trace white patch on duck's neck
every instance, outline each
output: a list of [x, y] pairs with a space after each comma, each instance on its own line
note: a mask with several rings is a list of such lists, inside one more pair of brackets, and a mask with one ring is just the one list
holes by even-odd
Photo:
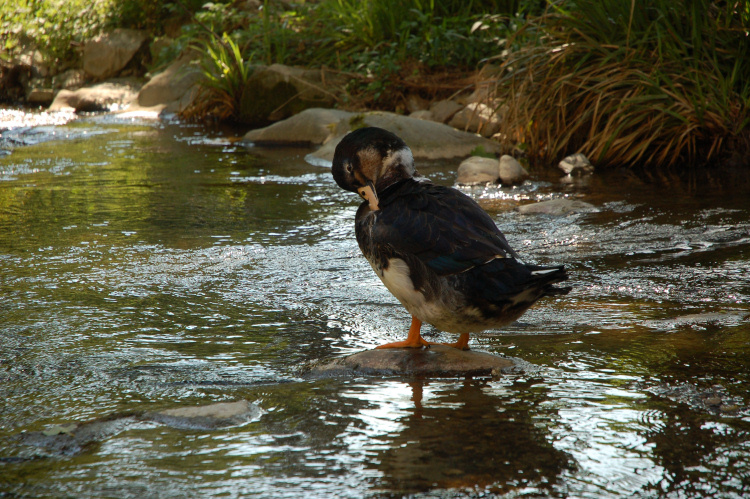
[[379, 174], [382, 176], [391, 169], [399, 164], [403, 166], [405, 173], [410, 177], [414, 175], [416, 171], [412, 152], [409, 147], [402, 147], [404, 148], [392, 152], [382, 160], [382, 166]]

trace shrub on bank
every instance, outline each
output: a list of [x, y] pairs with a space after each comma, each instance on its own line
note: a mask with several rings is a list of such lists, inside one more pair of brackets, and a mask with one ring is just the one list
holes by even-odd
[[417, 0], [321, 0], [313, 3], [286, 4], [265, 1], [258, 11], [238, 9], [230, 5], [208, 4], [196, 14], [194, 23], [183, 27], [183, 35], [176, 46], [183, 46], [198, 37], [218, 47], [223, 42], [212, 33], [229, 32], [246, 56], [254, 53], [254, 60], [267, 64], [279, 63], [309, 67], [325, 67], [345, 73], [350, 79], [349, 95], [357, 101], [357, 107], [393, 109], [403, 102], [403, 95], [408, 92], [421, 93], [429, 99], [437, 94], [449, 95], [467, 84], [461, 79], [476, 70], [481, 63], [499, 54], [518, 14], [541, 3], [516, 0], [450, 1], [440, 2]]
[[544, 15], [529, 21], [522, 31], [536, 36], [536, 43], [525, 43], [504, 62], [506, 74], [498, 83], [498, 93], [506, 97], [507, 113], [504, 117], [502, 131], [509, 141], [524, 144], [531, 157], [542, 163], [555, 162], [568, 154], [582, 151], [598, 165], [652, 165], [697, 164], [720, 160], [748, 164], [750, 155], [750, 3], [736, 1], [722, 2], [698, 0], [683, 3], [666, 0], [643, 2], [632, 0], [578, 0], [574, 2], [558, 2]]
[[121, 28], [133, 28], [146, 30], [153, 36], [162, 35], [166, 24], [181, 19], [186, 23], [192, 14], [200, 10], [204, 4], [204, 0], [179, 0], [175, 2], [159, 0], [10, 0], [0, 2], [0, 62], [10, 60], [29, 49], [38, 50], [45, 63], [54, 73], [75, 65], [80, 57], [80, 49], [84, 43], [108, 29]]

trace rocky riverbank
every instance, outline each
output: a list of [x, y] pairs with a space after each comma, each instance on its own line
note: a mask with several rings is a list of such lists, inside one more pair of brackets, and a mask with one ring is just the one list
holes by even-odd
[[[461, 159], [456, 183], [462, 185], [503, 184], [518, 185], [531, 176], [514, 156], [523, 157], [520, 150], [507, 150], [498, 134], [503, 107], [486, 84], [477, 83], [447, 99], [429, 101], [416, 95], [407, 96], [405, 114], [347, 109], [345, 99], [347, 79], [344, 75], [322, 69], [310, 69], [274, 64], [255, 66], [248, 82], [250, 103], [247, 107], [251, 130], [241, 139], [248, 145], [271, 146], [307, 145], [318, 148], [306, 158], [314, 164], [329, 165], [337, 142], [349, 131], [362, 126], [377, 126], [393, 130], [409, 144], [417, 159]], [[198, 65], [198, 53], [186, 51], [166, 68], [153, 74], [146, 74], [144, 60], [156, 48], [146, 32], [129, 29], [116, 29], [95, 38], [83, 46], [80, 66], [54, 75], [32, 51], [9, 64], [3, 72], [6, 93], [13, 94], [27, 105], [52, 112], [73, 114], [107, 112], [153, 119], [186, 115], [201, 99], [201, 82], [204, 77]], [[564, 174], [591, 173], [593, 169], [587, 159], [580, 154], [559, 163]], [[487, 78], [475, 78], [479, 83]]]

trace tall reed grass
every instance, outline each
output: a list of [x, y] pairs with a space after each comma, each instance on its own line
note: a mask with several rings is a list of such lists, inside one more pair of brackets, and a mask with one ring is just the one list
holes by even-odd
[[554, 2], [545, 14], [529, 22], [522, 30], [529, 39], [534, 35], [537, 42], [524, 44], [504, 62], [505, 75], [498, 83], [498, 94], [506, 97], [503, 132], [507, 140], [525, 145], [532, 159], [542, 163], [552, 163], [573, 152], [583, 152], [599, 165], [649, 166], [654, 165], [696, 164], [728, 160], [750, 165], [750, 9], [748, 2], [696, 0], [677, 2], [669, 0], [579, 0]]

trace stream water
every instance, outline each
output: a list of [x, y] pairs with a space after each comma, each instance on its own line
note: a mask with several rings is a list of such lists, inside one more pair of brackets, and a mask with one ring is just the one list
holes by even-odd
[[[641, 181], [636, 175], [601, 174], [568, 185], [544, 176], [517, 188], [475, 188], [466, 191], [481, 201], [522, 256], [539, 264], [566, 264], [574, 290], [565, 298], [542, 301], [508, 329], [472, 337], [471, 348], [520, 358], [538, 367], [527, 372], [475, 379], [308, 378], [304, 366], [405, 337], [409, 315], [382, 286], [358, 250], [352, 230], [357, 197], [336, 187], [328, 169], [304, 162], [307, 150], [245, 148], [226, 139], [227, 134], [196, 126], [121, 119], [109, 116], [35, 123], [32, 131], [4, 130], [13, 152], [0, 156], [0, 497], [261, 497], [266, 498], [455, 497], [746, 497], [750, 489], [750, 184], [745, 177], [699, 175]], [[590, 202], [600, 211], [566, 216], [522, 215], [511, 209], [519, 204], [564, 196]], [[232, 419], [155, 417], [161, 411], [245, 400], [252, 410]], [[440, 184], [452, 185], [456, 164], [423, 164], [420, 171]], [[426, 328], [428, 340], [456, 339]]]

